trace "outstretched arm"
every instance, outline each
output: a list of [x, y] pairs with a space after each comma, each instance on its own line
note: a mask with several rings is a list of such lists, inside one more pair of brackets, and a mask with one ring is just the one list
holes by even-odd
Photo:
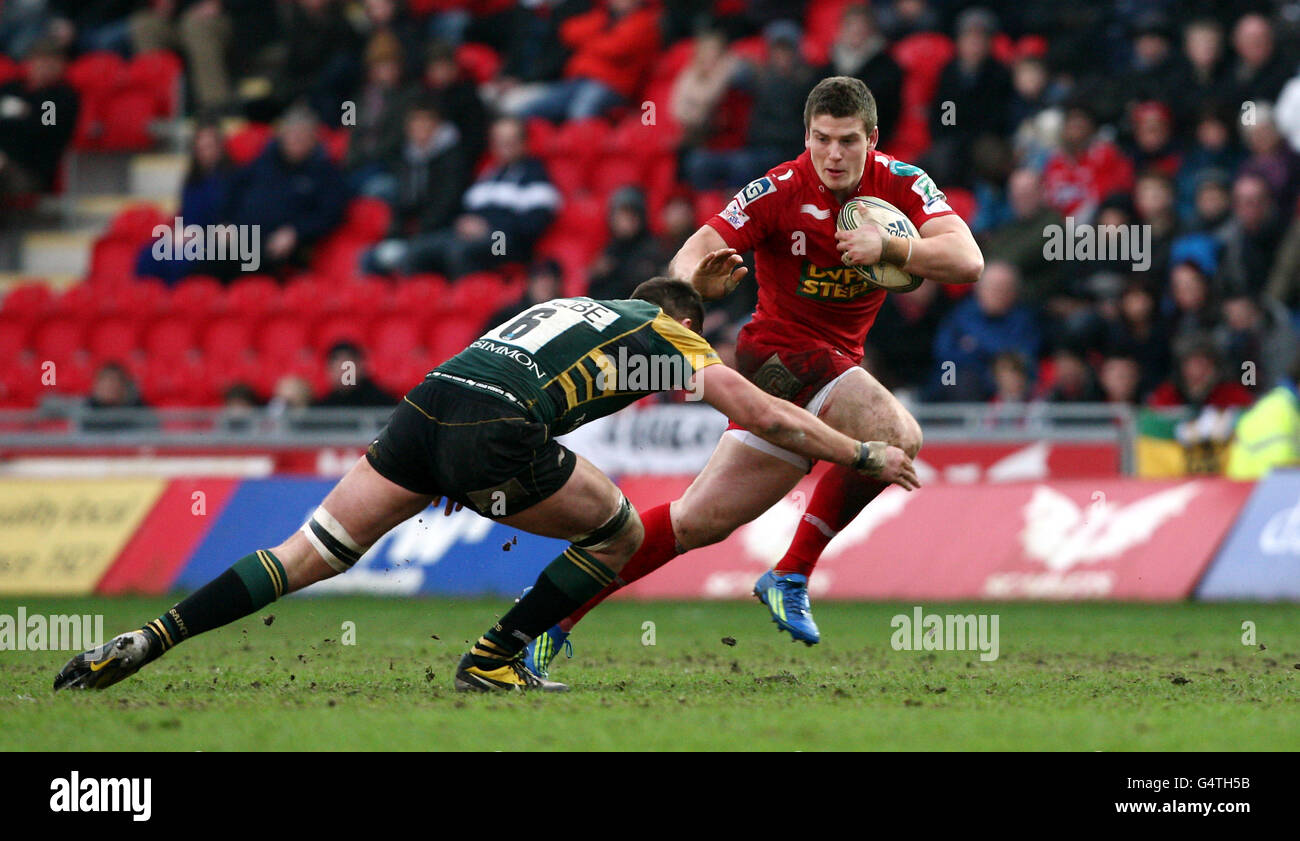
[[813, 459], [830, 461], [855, 468], [865, 475], [912, 490], [920, 486], [912, 461], [902, 449], [883, 442], [858, 442], [829, 426], [807, 411], [789, 402], [765, 393], [738, 373], [722, 364], [713, 364], [696, 373], [696, 387], [704, 400], [734, 421], [771, 443]]
[[731, 292], [748, 273], [748, 269], [742, 265], [742, 259], [735, 249], [729, 248], [719, 233], [709, 225], [703, 225], [685, 242], [669, 264], [669, 276], [690, 282], [705, 300], [716, 300]]

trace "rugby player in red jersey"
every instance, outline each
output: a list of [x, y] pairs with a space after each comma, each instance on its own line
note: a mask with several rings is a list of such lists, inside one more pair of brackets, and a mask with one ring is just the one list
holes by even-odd
[[[883, 440], [915, 457], [923, 440], [918, 422], [861, 364], [864, 339], [888, 293], [864, 280], [847, 264], [874, 265], [882, 259], [932, 281], [962, 285], [979, 279], [984, 259], [966, 224], [949, 208], [945, 197], [926, 173], [876, 150], [879, 135], [874, 98], [861, 80], [841, 76], [824, 79], [810, 92], [805, 105], [806, 150], [797, 159], [777, 166], [745, 187], [683, 245], [670, 264], [670, 275], [689, 279], [707, 301], [730, 293], [747, 275], [739, 253], [753, 249], [759, 301], [752, 319], [739, 334], [736, 367], [762, 389], [808, 409], [834, 428], [860, 440]], [[615, 581], [596, 598], [529, 645], [530, 664], [542, 675], [574, 624], [600, 600], [688, 550], [721, 541], [739, 526], [752, 521], [788, 493], [812, 467], [808, 459], [769, 443], [733, 424], [722, 438], [707, 465], [680, 499], [642, 512], [646, 539]], [[820, 479], [785, 556], [755, 584], [754, 593], [769, 609], [778, 628], [811, 646], [821, 639], [807, 601], [807, 581], [824, 547], [887, 486], [836, 466]], [[856, 196], [878, 196], [902, 210], [917, 228], [920, 239], [897, 238], [872, 225], [837, 232], [836, 220], [843, 203]]]

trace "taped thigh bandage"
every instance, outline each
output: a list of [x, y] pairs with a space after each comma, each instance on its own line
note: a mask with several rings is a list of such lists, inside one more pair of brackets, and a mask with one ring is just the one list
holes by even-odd
[[574, 540], [572, 544], [587, 551], [599, 551], [608, 547], [626, 526], [633, 514], [633, 510], [626, 497], [622, 496], [618, 511], [605, 523], [593, 531]]
[[370, 546], [362, 546], [355, 541], [337, 520], [322, 507], [318, 507], [301, 529], [308, 540], [331, 568], [340, 573], [347, 572], [367, 550]]

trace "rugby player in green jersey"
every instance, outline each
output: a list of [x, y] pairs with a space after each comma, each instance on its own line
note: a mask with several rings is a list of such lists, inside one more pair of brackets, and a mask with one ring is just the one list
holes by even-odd
[[[283, 595], [347, 571], [383, 534], [442, 498], [514, 528], [572, 542], [539, 576], [535, 585], [461, 657], [454, 678], [457, 689], [482, 690], [566, 689], [526, 669], [521, 653], [529, 641], [578, 608], [613, 581], [643, 539], [638, 513], [609, 478], [554, 438], [654, 392], [686, 388], [736, 422], [774, 444], [813, 458], [852, 466], [867, 475], [911, 489], [920, 486], [910, 459], [898, 446], [852, 440], [791, 403], [769, 395], [726, 366], [697, 332], [704, 316], [700, 295], [686, 282], [657, 277], [638, 286], [629, 300], [558, 299], [537, 305], [492, 330], [433, 371], [401, 400], [381, 434], [323, 501], [304, 526], [279, 545], [255, 551], [153, 621], [73, 658], [55, 678], [54, 688], [102, 689], [127, 677], [184, 640], [249, 615]], [[723, 249], [705, 256], [698, 271], [713, 272], [729, 262], [734, 251]]]

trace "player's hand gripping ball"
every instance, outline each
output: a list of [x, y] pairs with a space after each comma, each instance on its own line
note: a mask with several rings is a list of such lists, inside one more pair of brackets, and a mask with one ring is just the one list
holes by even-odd
[[[899, 237], [919, 238], [919, 233], [908, 217], [892, 204], [879, 198], [859, 195], [844, 204], [837, 219], [837, 229], [842, 230], [854, 230], [865, 224], [875, 224], [884, 233]], [[865, 280], [890, 292], [903, 293], [913, 291], [921, 285], [923, 278], [908, 272], [891, 263], [882, 260], [874, 265], [848, 264]]]

